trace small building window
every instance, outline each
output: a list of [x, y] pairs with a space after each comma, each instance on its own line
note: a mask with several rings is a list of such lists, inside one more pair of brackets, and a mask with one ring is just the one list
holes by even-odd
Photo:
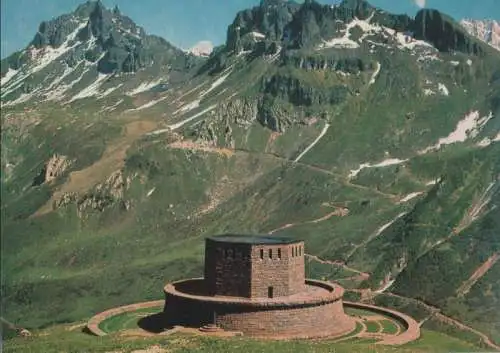
[[278, 251], [277, 257], [278, 255], [278, 259], [281, 259], [281, 250], [279, 247], [277, 251]]
[[302, 248], [300, 245], [299, 250], [299, 256], [302, 256]]
[[272, 259], [272, 249], [269, 249], [269, 258]]
[[264, 250], [262, 249], [260, 249], [260, 259], [262, 260], [264, 257]]

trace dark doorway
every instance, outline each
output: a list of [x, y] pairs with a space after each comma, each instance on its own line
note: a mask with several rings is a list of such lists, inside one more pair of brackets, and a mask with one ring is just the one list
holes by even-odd
[[269, 288], [268, 286], [268, 298], [273, 298], [274, 294], [273, 291], [274, 293], [274, 289], [271, 285]]

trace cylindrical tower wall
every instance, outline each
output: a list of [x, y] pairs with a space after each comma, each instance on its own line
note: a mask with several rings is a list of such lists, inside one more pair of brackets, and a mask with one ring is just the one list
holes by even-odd
[[253, 300], [248, 298], [209, 297], [196, 295], [192, 290], [196, 290], [198, 281], [202, 283], [201, 279], [170, 284], [165, 287], [166, 305], [164, 312], [165, 327], [170, 327], [178, 325], [193, 327], [199, 327], [209, 324], [215, 324], [219, 327], [229, 331], [239, 331], [249, 336], [267, 338], [315, 338], [341, 335], [353, 330], [355, 326], [354, 320], [344, 313], [342, 302], [343, 289], [333, 284], [316, 281], [307, 281], [306, 286], [306, 292], [302, 295], [270, 299]]

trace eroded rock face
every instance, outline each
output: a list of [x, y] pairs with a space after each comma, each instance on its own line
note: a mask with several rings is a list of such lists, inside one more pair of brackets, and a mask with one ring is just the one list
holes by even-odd
[[49, 183], [56, 179], [64, 174], [67, 169], [71, 166], [72, 162], [65, 156], [55, 154], [46, 164], [45, 169], [45, 183]]
[[467, 31], [470, 34], [474, 36], [487, 43], [498, 50], [500, 50], [500, 22], [493, 20], [475, 20], [464, 19], [460, 23]]
[[[70, 48], [63, 58], [66, 64], [71, 67], [82, 60], [97, 63], [98, 71], [105, 74], [114, 73], [132, 73], [144, 68], [159, 64], [171, 65], [175, 69], [183, 69], [190, 67], [198, 62], [196, 57], [186, 54], [162, 38], [152, 35], [147, 35], [143, 28], [135, 24], [129, 17], [122, 15], [118, 8], [112, 10], [108, 9], [99, 1], [89, 1], [79, 6], [72, 14], [66, 14], [49, 21], [45, 21], [40, 24], [37, 32], [27, 49], [13, 54], [2, 61], [2, 76], [9, 68], [16, 70], [25, 64], [51, 50], [63, 47]], [[86, 42], [87, 45], [78, 45]]]
[[76, 204], [79, 217], [83, 218], [90, 212], [101, 212], [114, 205], [119, 204], [122, 209], [126, 211], [130, 209], [131, 205], [130, 201], [124, 199], [124, 193], [129, 187], [133, 179], [131, 176], [127, 177], [124, 176], [122, 171], [116, 171], [110, 175], [106, 181], [100, 184], [98, 184], [91, 190], [82, 195], [75, 193], [66, 193], [54, 203], [54, 209], [65, 207], [71, 204]]
[[413, 26], [413, 30], [416, 38], [425, 40], [431, 43], [440, 51], [458, 51], [470, 54], [479, 55], [484, 54], [484, 49], [480, 44], [476, 38], [468, 34], [459, 24], [449, 17], [436, 10], [430, 10], [426, 9], [420, 11], [416, 16]]

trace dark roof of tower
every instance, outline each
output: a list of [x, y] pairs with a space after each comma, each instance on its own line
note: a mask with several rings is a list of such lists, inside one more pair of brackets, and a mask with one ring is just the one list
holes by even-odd
[[222, 234], [224, 235], [211, 236], [206, 239], [217, 242], [232, 243], [246, 244], [257, 245], [268, 245], [291, 244], [303, 241], [302, 240], [294, 239], [287, 237], [267, 235], [254, 235], [232, 234]]

